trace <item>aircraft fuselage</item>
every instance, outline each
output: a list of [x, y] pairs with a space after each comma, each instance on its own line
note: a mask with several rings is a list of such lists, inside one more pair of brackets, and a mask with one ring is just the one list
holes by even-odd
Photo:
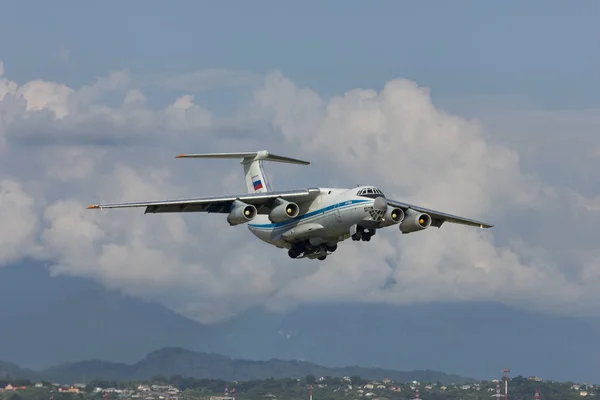
[[[280, 248], [293, 249], [295, 245], [299, 253], [305, 252], [307, 246], [313, 249], [305, 257], [314, 258], [322, 257], [336, 250], [337, 243], [350, 238], [354, 233], [358, 239], [369, 240], [374, 233], [381, 220], [384, 211], [377, 212], [374, 198], [356, 195], [361, 187], [349, 189], [320, 188], [320, 193], [311, 203], [300, 205], [300, 215], [282, 222], [272, 223], [267, 215], [257, 215], [248, 225], [248, 229], [257, 237], [263, 241]], [[382, 193], [371, 196], [384, 197]]]

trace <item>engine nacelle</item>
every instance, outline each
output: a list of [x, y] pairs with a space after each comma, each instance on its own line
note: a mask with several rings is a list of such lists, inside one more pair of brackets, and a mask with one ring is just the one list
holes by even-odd
[[400, 229], [402, 233], [409, 233], [426, 229], [430, 226], [432, 221], [431, 217], [427, 214], [418, 212], [408, 208], [404, 219], [400, 225]]
[[388, 206], [383, 218], [379, 225], [380, 228], [386, 227], [392, 225], [402, 222], [405, 216], [403, 210], [399, 208], [395, 208]]
[[232, 209], [228, 215], [227, 222], [231, 225], [236, 225], [248, 222], [252, 220], [257, 214], [257, 210], [255, 206], [242, 202], [238, 200], [235, 200], [232, 205]]
[[297, 217], [299, 213], [299, 206], [295, 203], [286, 201], [279, 198], [275, 200], [276, 207], [274, 207], [268, 216], [271, 222], [276, 223], [284, 221], [293, 218]]

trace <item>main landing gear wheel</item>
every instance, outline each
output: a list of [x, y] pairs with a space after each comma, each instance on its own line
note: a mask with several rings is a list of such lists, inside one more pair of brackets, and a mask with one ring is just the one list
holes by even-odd
[[366, 241], [370, 241], [371, 237], [375, 235], [375, 229], [371, 230], [371, 229], [367, 231], [363, 228], [359, 228], [359, 229], [356, 233], [352, 235], [352, 240], [355, 241], [361, 241], [359, 240]]
[[310, 256], [318, 258], [319, 260], [323, 260], [327, 257], [328, 253], [332, 253], [337, 250], [338, 245], [335, 243], [329, 245], [327, 244], [323, 244], [312, 246], [305, 242], [299, 242], [293, 244], [291, 249], [288, 250], [288, 254], [290, 258], [295, 259], [299, 257], [303, 257], [302, 258]]
[[288, 252], [289, 257], [294, 259], [298, 257], [301, 253], [297, 251], [298, 250], [291, 248]]
[[291, 249], [288, 252], [289, 257], [294, 259], [302, 255], [306, 250], [306, 244], [301, 242], [298, 242], [293, 244]]

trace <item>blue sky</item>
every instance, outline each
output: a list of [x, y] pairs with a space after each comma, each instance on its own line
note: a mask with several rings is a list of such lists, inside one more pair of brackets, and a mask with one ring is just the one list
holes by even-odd
[[[238, 2], [163, 1], [47, 2], [5, 1], [0, 4], [0, 58], [4, 70], [0, 82], [0, 203], [0, 267], [32, 258], [51, 264], [57, 273], [89, 277], [130, 294], [152, 298], [187, 316], [209, 322], [257, 305], [290, 306], [304, 301], [377, 300], [398, 303], [434, 300], [496, 300], [519, 306], [589, 316], [599, 314], [600, 255], [594, 239], [600, 219], [600, 154], [599, 3], [545, 1], [461, 2], [339, 1], [288, 3], [272, 1]], [[267, 166], [274, 187], [379, 185], [389, 197], [496, 224], [486, 233], [451, 226], [404, 236], [392, 229], [367, 244], [344, 244], [326, 265], [297, 266], [285, 253], [257, 241], [242, 227], [231, 229], [220, 216], [141, 216], [137, 212], [89, 213], [84, 206], [95, 203], [216, 195], [244, 189], [240, 165], [173, 160], [174, 155], [190, 151], [244, 151], [262, 148], [311, 161], [311, 167]], [[216, 243], [205, 239], [228, 237]]]
[[[356, 87], [381, 88], [385, 81], [398, 77], [410, 78], [433, 88], [436, 96], [475, 94], [518, 94], [543, 107], [577, 108], [598, 106], [600, 49], [596, 25], [600, 7], [597, 2], [531, 1], [480, 2], [334, 1], [297, 3], [273, 1], [245, 2], [165, 1], [37, 2], [9, 0], [3, 3], [3, 18], [0, 27], [0, 55], [11, 63], [6, 66], [13, 80], [24, 81], [41, 77], [79, 85], [110, 70], [126, 68], [137, 74], [152, 73], [181, 73], [206, 68], [243, 69], [262, 75], [277, 68], [300, 86], [308, 86], [327, 96]], [[61, 47], [69, 51], [69, 61], [67, 65], [58, 57]], [[29, 11], [34, 3], [36, 12]]]

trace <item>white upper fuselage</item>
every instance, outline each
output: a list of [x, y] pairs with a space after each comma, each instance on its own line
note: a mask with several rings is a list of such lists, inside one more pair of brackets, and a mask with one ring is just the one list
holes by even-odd
[[248, 229], [256, 236], [262, 240], [278, 247], [289, 247], [289, 242], [284, 240], [281, 235], [289, 231], [293, 228], [307, 227], [324, 228], [321, 233], [310, 235], [310, 239], [314, 244], [321, 243], [333, 244], [349, 238], [350, 227], [361, 222], [362, 224], [375, 223], [370, 212], [373, 206], [374, 198], [357, 195], [363, 189], [377, 191], [378, 194], [372, 193], [373, 197], [384, 195], [373, 186], [362, 186], [350, 189], [328, 188], [319, 188], [320, 194], [311, 202], [299, 204], [300, 213], [297, 217], [282, 222], [274, 223], [270, 221], [268, 215], [257, 215], [248, 225]]

